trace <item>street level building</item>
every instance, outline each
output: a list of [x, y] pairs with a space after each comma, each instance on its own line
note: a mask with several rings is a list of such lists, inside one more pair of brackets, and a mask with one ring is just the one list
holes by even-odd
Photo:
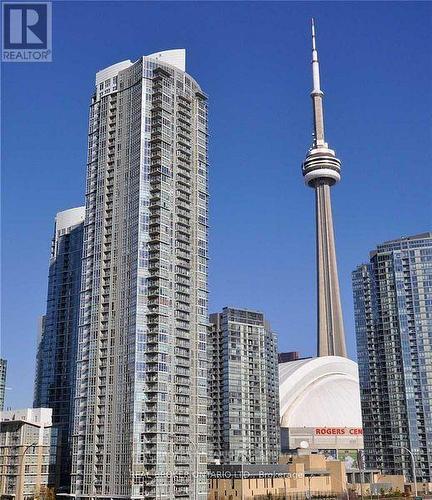
[[362, 412], [363, 416], [366, 466], [381, 470], [387, 474], [404, 474], [407, 480], [414, 481], [411, 453], [415, 458], [416, 477], [419, 482], [432, 482], [432, 266], [432, 233], [429, 232], [385, 242], [371, 252], [369, 263], [361, 265], [354, 271], [352, 277], [360, 379]]
[[[321, 454], [306, 454], [289, 457], [289, 462], [282, 462], [277, 465], [209, 465], [209, 500], [213, 500], [242, 498], [246, 500], [271, 498], [277, 500], [319, 498], [337, 498], [346, 497], [347, 492], [356, 492], [358, 496], [365, 495], [376, 495], [402, 493], [411, 487], [405, 485], [403, 476], [394, 476], [384, 475], [375, 470], [350, 471], [346, 470], [346, 465], [343, 461], [330, 459]], [[425, 487], [419, 490], [426, 494], [430, 491]]]
[[209, 461], [224, 464], [268, 464], [277, 463], [279, 455], [279, 411], [277, 361], [277, 337], [261, 312], [227, 307], [220, 313], [210, 315], [209, 352], [209, 393], [210, 397], [209, 426], [210, 449], [209, 454]]
[[52, 240], [49, 268], [47, 303], [46, 314], [40, 319], [36, 366], [36, 371], [33, 407], [38, 408], [52, 408], [52, 422], [58, 433], [58, 442], [55, 475], [55, 488], [57, 493], [70, 493], [71, 457], [71, 428], [72, 428], [78, 334], [79, 303], [81, 276], [83, 226], [85, 207], [78, 207], [60, 212], [55, 216], [54, 233]]
[[54, 481], [53, 469], [55, 464], [57, 443], [56, 429], [52, 427], [51, 415], [53, 410], [45, 408], [30, 408], [32, 409], [14, 410], [0, 412], [0, 498], [32, 499], [45, 488], [53, 485]]
[[0, 411], [3, 411], [4, 407], [5, 395], [6, 384], [7, 364], [7, 360], [5, 359], [0, 359]]
[[185, 72], [185, 50], [167, 51], [117, 63], [98, 72], [90, 106], [85, 216], [73, 444], [72, 492], [76, 498], [131, 498], [204, 500], [207, 496], [207, 356], [206, 349], [208, 322], [207, 299], [207, 229], [208, 225], [207, 152], [207, 98], [196, 81]]
[[323, 455], [308, 455], [293, 457], [290, 463], [271, 465], [209, 465], [209, 500], [229, 499], [239, 498], [247, 500], [271, 498], [277, 500], [285, 500], [291, 498], [338, 497], [347, 491], [347, 479], [343, 462], [335, 460], [327, 461]]

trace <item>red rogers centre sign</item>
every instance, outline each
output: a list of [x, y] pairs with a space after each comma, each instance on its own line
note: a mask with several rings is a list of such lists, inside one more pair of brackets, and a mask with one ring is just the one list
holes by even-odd
[[363, 428], [339, 428], [322, 427], [318, 428], [314, 428], [314, 435], [332, 435], [359, 436], [363, 435]]

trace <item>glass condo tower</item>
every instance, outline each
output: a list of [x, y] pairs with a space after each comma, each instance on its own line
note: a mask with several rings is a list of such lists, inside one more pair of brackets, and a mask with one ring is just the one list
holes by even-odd
[[279, 441], [279, 388], [277, 354], [277, 337], [266, 320], [263, 313], [244, 309], [225, 307], [222, 312], [210, 315], [209, 351], [209, 462], [225, 464], [265, 464], [278, 463], [280, 446]]
[[366, 466], [382, 470], [385, 474], [404, 474], [408, 481], [413, 481], [412, 463], [408, 449], [415, 457], [417, 479], [426, 482], [432, 482], [432, 265], [432, 233], [425, 233], [382, 243], [371, 253], [370, 262], [359, 266], [353, 273], [353, 286], [358, 355]]
[[73, 413], [78, 330], [83, 231], [85, 207], [77, 207], [57, 213], [55, 219], [54, 234], [52, 240], [49, 270], [46, 314], [40, 319], [36, 363], [36, 370], [33, 408], [52, 408], [52, 424], [57, 430], [57, 442], [54, 478], [55, 493], [64, 494], [70, 492], [71, 480], [71, 434]]
[[90, 106], [84, 238], [73, 449], [72, 492], [77, 498], [111, 498], [188, 499], [203, 500], [207, 498], [206, 460], [207, 414], [206, 342], [208, 321], [207, 310], [207, 99], [197, 82], [185, 72], [185, 50], [170, 50], [113, 65], [97, 73], [95, 90]]

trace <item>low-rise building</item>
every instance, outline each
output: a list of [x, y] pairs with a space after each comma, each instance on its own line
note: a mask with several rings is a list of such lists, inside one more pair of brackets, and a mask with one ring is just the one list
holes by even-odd
[[281, 428], [281, 444], [282, 454], [289, 454], [298, 449], [306, 448], [312, 452], [318, 452], [330, 459], [344, 461], [347, 471], [359, 468], [359, 459], [363, 449], [363, 431], [362, 427], [293, 427], [291, 428]]
[[275, 465], [209, 465], [209, 500], [216, 500], [241, 498], [245, 500], [264, 498], [283, 499], [301, 496], [308, 497], [317, 496], [336, 497], [347, 490], [345, 466], [343, 462], [335, 460], [328, 460], [322, 455], [308, 454], [294, 457], [293, 456], [290, 463]]
[[386, 475], [381, 473], [377, 470], [358, 470], [347, 472], [348, 489], [359, 495], [381, 495], [393, 493], [395, 494], [404, 493], [405, 491], [414, 492], [414, 488], [412, 488], [406, 483], [403, 475]]
[[294, 361], [301, 359], [298, 351], [291, 351], [287, 352], [282, 352], [278, 353], [278, 364]]
[[52, 410], [45, 408], [28, 408], [30, 409], [13, 410], [0, 412], [0, 498], [5, 499], [31, 499], [43, 489], [49, 487], [53, 480], [53, 468], [55, 464], [56, 448], [56, 429], [52, 427]]

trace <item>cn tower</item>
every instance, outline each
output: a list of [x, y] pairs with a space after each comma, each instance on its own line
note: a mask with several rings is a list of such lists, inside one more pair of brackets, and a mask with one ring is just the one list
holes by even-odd
[[312, 20], [312, 61], [313, 89], [311, 93], [313, 105], [314, 129], [313, 143], [307, 154], [302, 166], [302, 171], [306, 185], [315, 190], [316, 204], [316, 235], [317, 257], [317, 334], [318, 339], [317, 356], [341, 356], [346, 357], [346, 349], [336, 256], [332, 212], [331, 204], [330, 187], [340, 181], [341, 161], [335, 156], [335, 151], [329, 148], [324, 136], [323, 93], [320, 87], [320, 78], [318, 56], [316, 45], [314, 20]]

